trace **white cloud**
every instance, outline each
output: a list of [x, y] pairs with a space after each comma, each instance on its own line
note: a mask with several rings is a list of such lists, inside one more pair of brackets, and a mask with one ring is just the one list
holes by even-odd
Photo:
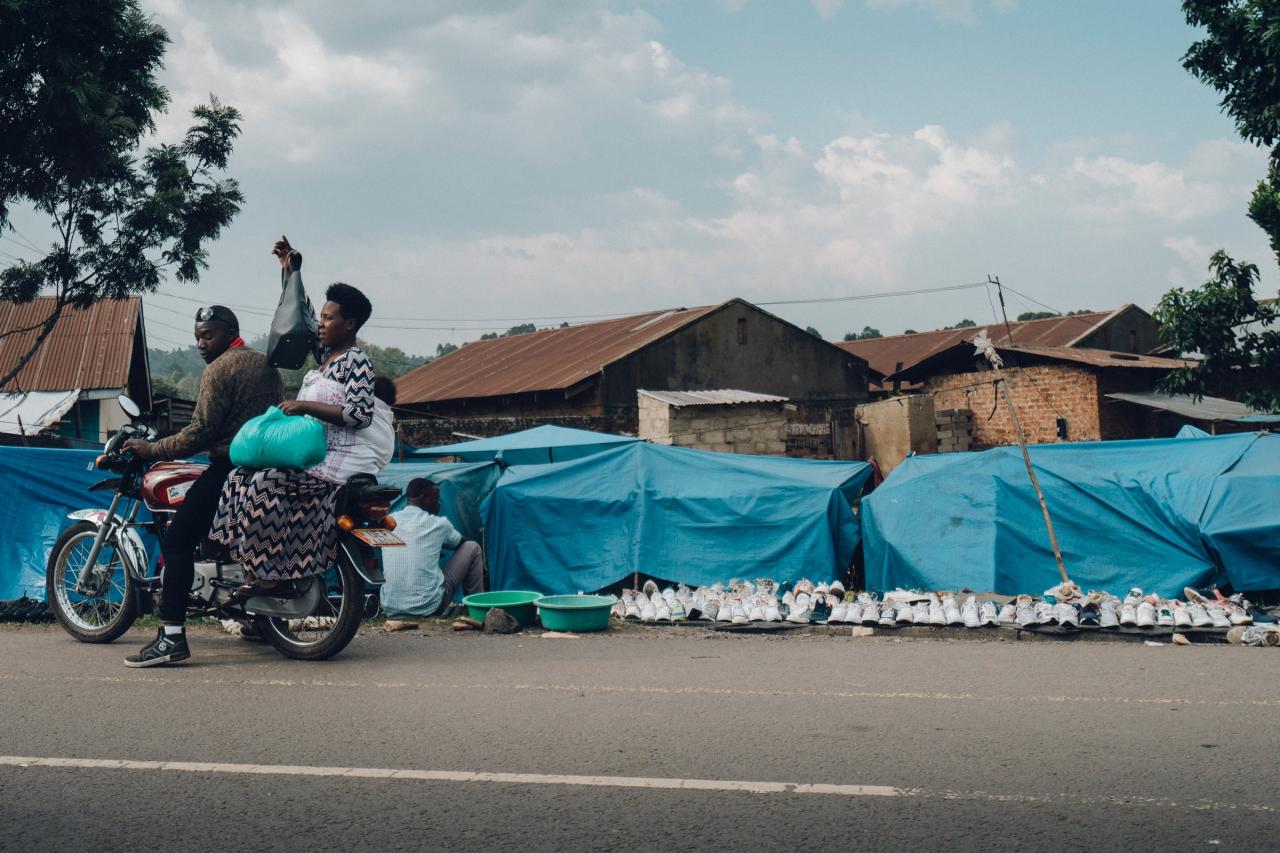
[[1175, 222], [1182, 222], [1222, 210], [1231, 200], [1230, 192], [1222, 184], [1189, 178], [1185, 171], [1158, 161], [1139, 163], [1116, 157], [1105, 156], [1088, 159], [1079, 156], [1072, 162], [1067, 179], [1083, 184], [1082, 191], [1069, 210], [1076, 217], [1092, 221], [1121, 222], [1135, 218], [1152, 218]]
[[[867, 0], [868, 8], [890, 10], [902, 8], [917, 8], [930, 13], [939, 20], [954, 23], [970, 23], [976, 20], [977, 16], [973, 0]], [[997, 12], [1007, 14], [1017, 10], [1019, 0], [990, 0], [990, 7]]]
[[844, 5], [845, 0], [811, 0], [811, 3], [819, 16], [825, 20], [830, 20], [837, 14]]

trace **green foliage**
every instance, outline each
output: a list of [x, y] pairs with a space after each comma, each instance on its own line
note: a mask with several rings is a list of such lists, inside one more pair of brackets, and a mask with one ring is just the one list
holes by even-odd
[[66, 305], [87, 306], [99, 299], [156, 291], [167, 270], [180, 282], [195, 282], [206, 265], [206, 247], [238, 213], [243, 197], [235, 180], [215, 177], [225, 168], [239, 130], [240, 113], [214, 99], [192, 111], [195, 122], [180, 143], [156, 146], [139, 155], [140, 139], [155, 128], [154, 115], [165, 109], [169, 95], [155, 79], [169, 36], [140, 9], [138, 0], [0, 0], [0, 230], [7, 228], [13, 207], [24, 204], [48, 217], [58, 236], [41, 259], [16, 262], [0, 270], [0, 299], [23, 303], [45, 292], [55, 296], [54, 309], [38, 329], [31, 348], [0, 381], [2, 386], [21, 370], [53, 328]]
[[847, 332], [842, 340], [847, 341], [873, 339], [882, 337], [882, 333], [879, 330], [869, 326], [865, 326], [861, 333]]
[[1017, 315], [1016, 320], [1020, 322], [1051, 318], [1059, 316], [1056, 312], [1044, 311], [1029, 311]]
[[[500, 335], [495, 332], [485, 333], [480, 336], [480, 340], [494, 340], [500, 337], [509, 337], [533, 332], [537, 330], [536, 324], [530, 323], [525, 323], [511, 327]], [[569, 324], [565, 323], [561, 327], [565, 327]]]
[[452, 343], [442, 343], [437, 345], [435, 357], [436, 358], [446, 355], [457, 350], [459, 347]]
[[903, 334], [908, 335], [919, 334], [918, 330], [913, 329], [909, 328], [904, 330]]
[[954, 325], [948, 326], [943, 326], [944, 330], [948, 330], [970, 328], [975, 328], [977, 325], [975, 321], [965, 318]]
[[1181, 353], [1199, 352], [1203, 359], [1198, 367], [1174, 370], [1158, 386], [1166, 392], [1190, 394], [1198, 398], [1206, 395], [1232, 398], [1269, 411], [1280, 411], [1280, 330], [1271, 328], [1280, 314], [1274, 304], [1260, 304], [1252, 293], [1258, 278], [1258, 269], [1253, 263], [1237, 263], [1220, 249], [1210, 260], [1211, 279], [1196, 290], [1173, 289], [1164, 295], [1153, 313], [1164, 342]]
[[814, 336], [822, 340], [823, 336], [819, 330], [812, 326], [806, 326], [805, 331]]

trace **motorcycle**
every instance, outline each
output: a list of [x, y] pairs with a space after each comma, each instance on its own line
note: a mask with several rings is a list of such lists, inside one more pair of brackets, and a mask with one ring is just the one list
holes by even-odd
[[[75, 523], [62, 532], [51, 551], [46, 570], [47, 602], [63, 629], [82, 643], [109, 643], [123, 635], [140, 615], [149, 611], [164, 580], [163, 556], [152, 565], [140, 531], [151, 533], [159, 543], [190, 487], [207, 466], [192, 462], [156, 462], [148, 465], [122, 447], [129, 438], [156, 439], [156, 429], [142, 421], [139, 406], [122, 394], [118, 402], [132, 421], [113, 435], [90, 468], [116, 475], [91, 486], [89, 490], [113, 492], [108, 509], [83, 509], [68, 514]], [[384, 582], [379, 549], [406, 544], [392, 532], [396, 523], [388, 512], [401, 490], [359, 474], [345, 485], [339, 497], [336, 522], [339, 536], [335, 564], [319, 575], [287, 582], [237, 603], [228, 601], [246, 579], [243, 567], [231, 561], [220, 546], [207, 539], [198, 546], [188, 614], [253, 623], [259, 635], [288, 658], [322, 661], [339, 653], [354, 638], [364, 615], [366, 585], [378, 586]], [[138, 521], [141, 508], [148, 509], [151, 521]]]

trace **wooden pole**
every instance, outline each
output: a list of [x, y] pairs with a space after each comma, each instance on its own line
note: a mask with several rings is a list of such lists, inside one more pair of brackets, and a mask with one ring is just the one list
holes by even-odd
[[1037, 496], [1044, 519], [1057, 566], [1064, 583], [1070, 582], [1057, 540], [1055, 531], [1047, 503], [1030, 459], [1024, 434], [1021, 429], [1011, 397], [1007, 389], [1007, 383], [999, 366], [993, 365], [1003, 397], [1008, 408], [1028, 474]]

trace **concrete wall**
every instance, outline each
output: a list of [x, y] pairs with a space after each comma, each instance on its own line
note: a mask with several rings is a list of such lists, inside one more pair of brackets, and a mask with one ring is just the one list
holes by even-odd
[[638, 393], [640, 436], [657, 443], [717, 452], [782, 456], [787, 454], [787, 415], [782, 402], [705, 405], [676, 407]]
[[938, 452], [937, 427], [935, 420], [934, 397], [925, 394], [896, 397], [856, 407], [855, 413], [861, 432], [861, 452], [864, 458], [877, 460], [883, 474], [887, 474], [912, 452], [923, 454]]

